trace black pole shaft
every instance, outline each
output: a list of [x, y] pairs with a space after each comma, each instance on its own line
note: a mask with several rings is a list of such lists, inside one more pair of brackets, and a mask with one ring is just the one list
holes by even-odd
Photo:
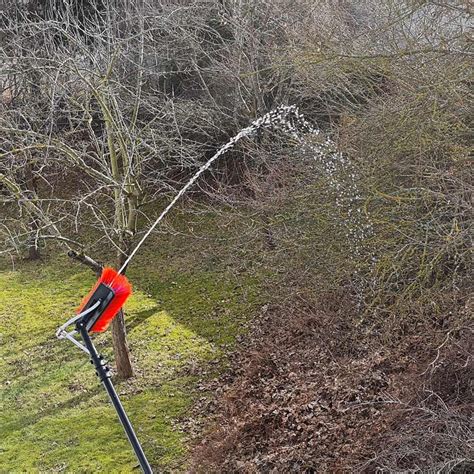
[[142, 469], [145, 474], [152, 474], [151, 468], [130, 422], [125, 412], [120, 400], [110, 379], [109, 371], [105, 361], [95, 348], [84, 324], [80, 322], [77, 325], [86, 346], [89, 351], [91, 357], [91, 361], [94, 365], [98, 376], [105, 388], [122, 424], [130, 443], [132, 446]]

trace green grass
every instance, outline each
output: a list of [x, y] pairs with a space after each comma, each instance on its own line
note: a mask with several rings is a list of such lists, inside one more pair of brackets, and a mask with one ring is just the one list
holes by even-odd
[[[99, 384], [86, 355], [67, 341], [60, 341], [55, 338], [55, 329], [68, 319], [94, 280], [91, 272], [60, 257], [46, 263], [23, 263], [14, 271], [0, 271], [0, 472], [133, 472], [137, 464], [120, 425], [103, 389]], [[149, 262], [148, 269], [135, 265], [129, 273], [135, 287], [135, 293], [126, 305], [126, 317], [130, 347], [136, 374], [132, 380], [116, 384], [118, 391], [152, 465], [165, 472], [180, 471], [184, 467], [187, 439], [179, 428], [180, 422], [187, 416], [196, 394], [197, 377], [189, 367], [201, 366], [212, 360], [222, 360], [223, 347], [233, 342], [258, 300], [258, 279], [247, 275], [236, 278], [224, 269], [211, 271], [205, 264], [197, 263], [179, 268], [170, 264], [163, 252], [141, 257]], [[112, 358], [110, 334], [106, 333], [95, 338], [98, 347], [107, 357]], [[155, 270], [166, 265], [166, 271]]]

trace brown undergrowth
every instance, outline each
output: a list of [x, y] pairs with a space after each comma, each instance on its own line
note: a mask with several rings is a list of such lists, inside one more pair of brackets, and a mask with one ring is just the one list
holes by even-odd
[[[212, 419], [207, 431], [194, 449], [191, 472], [385, 472], [434, 469], [438, 472], [468, 472], [472, 455], [469, 444], [473, 434], [468, 415], [472, 410], [472, 329], [467, 322], [445, 333], [429, 327], [406, 334], [396, 342], [385, 342], [376, 334], [370, 334], [355, 322], [356, 311], [350, 297], [342, 293], [323, 296], [319, 305], [297, 298], [288, 305], [264, 307], [233, 360], [231, 372], [214, 385], [225, 384], [225, 388], [209, 410]], [[458, 321], [469, 321], [469, 309], [466, 305], [460, 313]]]

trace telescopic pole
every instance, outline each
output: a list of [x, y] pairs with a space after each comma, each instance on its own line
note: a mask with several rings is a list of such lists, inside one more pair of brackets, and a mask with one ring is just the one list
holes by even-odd
[[80, 333], [85, 344], [91, 356], [91, 362], [95, 367], [97, 375], [104, 386], [115, 409], [119, 417], [120, 421], [133, 448], [142, 469], [145, 474], [152, 474], [152, 471], [141, 446], [112, 383], [110, 378], [111, 376], [107, 364], [102, 355], [99, 354], [94, 346], [84, 323], [79, 320], [76, 324], [76, 328]]

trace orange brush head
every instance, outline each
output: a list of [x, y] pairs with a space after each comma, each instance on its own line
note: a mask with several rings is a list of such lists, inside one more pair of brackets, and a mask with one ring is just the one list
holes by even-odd
[[106, 330], [112, 320], [117, 314], [125, 302], [132, 292], [132, 288], [128, 280], [125, 276], [118, 273], [113, 268], [107, 267], [103, 269], [101, 276], [87, 296], [83, 300], [77, 311], [79, 313], [84, 310], [90, 301], [97, 296], [96, 292], [105, 285], [110, 290], [113, 292], [113, 297], [90, 328], [88, 332], [102, 332]]

